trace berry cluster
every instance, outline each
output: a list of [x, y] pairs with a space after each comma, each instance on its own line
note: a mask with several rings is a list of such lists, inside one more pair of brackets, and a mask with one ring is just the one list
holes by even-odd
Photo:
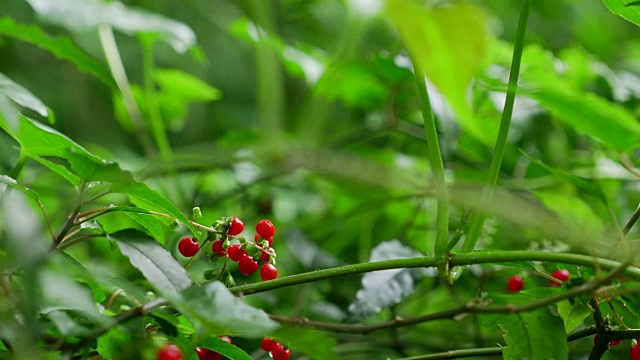
[[[278, 274], [278, 270], [275, 265], [275, 260], [276, 254], [273, 248], [273, 237], [276, 231], [275, 227], [271, 221], [266, 219], [260, 220], [256, 226], [256, 234], [253, 242], [248, 241], [243, 237], [238, 235], [244, 231], [244, 224], [238, 217], [228, 217], [217, 221], [213, 226], [219, 239], [213, 234], [212, 253], [219, 258], [227, 257], [238, 264], [239, 271], [243, 274], [249, 276], [259, 269], [258, 259], [264, 262], [260, 270], [261, 279], [264, 281], [272, 280], [276, 278]], [[178, 249], [181, 254], [186, 257], [192, 257], [199, 251], [200, 246], [195, 238], [185, 237], [178, 243]], [[239, 243], [231, 243], [232, 240], [238, 240]], [[254, 254], [250, 254], [251, 249], [255, 249]], [[210, 236], [205, 242], [211, 239]]]
[[[563, 282], [569, 281], [570, 276], [570, 272], [565, 269], [557, 270], [553, 272], [551, 276], [558, 281], [551, 281], [550, 286], [555, 287], [561, 287]], [[507, 288], [509, 292], [519, 292], [524, 286], [524, 282], [523, 278], [519, 275], [514, 275], [509, 278], [507, 284]]]
[[289, 359], [290, 355], [290, 350], [288, 349], [278, 342], [272, 339], [268, 338], [264, 338], [261, 342], [262, 349], [270, 354], [273, 360], [285, 360]]
[[[158, 351], [157, 356], [157, 360], [183, 360], [183, 355], [181, 351], [174, 343], [168, 343]], [[195, 349], [199, 360], [220, 360], [222, 357], [222, 355], [216, 352], [206, 348], [196, 347]], [[232, 345], [232, 339], [226, 336], [222, 336], [220, 339]]]

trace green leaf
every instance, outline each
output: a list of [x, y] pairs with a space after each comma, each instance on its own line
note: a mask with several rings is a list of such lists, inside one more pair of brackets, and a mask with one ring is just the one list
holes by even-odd
[[466, 92], [473, 76], [483, 63], [488, 40], [486, 20], [481, 9], [466, 3], [457, 3], [450, 6], [427, 9], [411, 1], [399, 0], [387, 0], [387, 13], [400, 32], [417, 68], [416, 71], [422, 71], [446, 98], [466, 130], [475, 137], [487, 144], [494, 142], [498, 127], [490, 127], [491, 122], [475, 120], [470, 106], [466, 99]]
[[602, 0], [605, 4], [612, 13], [617, 15], [639, 26], [640, 26], [640, 10], [637, 8], [640, 2], [636, 1], [622, 0]]
[[[349, 306], [352, 320], [358, 320], [374, 313], [379, 312], [387, 307], [398, 303], [403, 299], [413, 293], [415, 285], [415, 280], [431, 274], [428, 269], [396, 269], [373, 272], [365, 274], [362, 280], [362, 287], [356, 294], [356, 301]], [[394, 259], [418, 257], [423, 256], [422, 254], [401, 244], [398, 240], [392, 240], [381, 243], [372, 250], [370, 258], [371, 262]]]
[[182, 23], [142, 10], [130, 8], [117, 1], [109, 2], [98, 0], [58, 0], [54, 2], [47, 0], [27, 0], [38, 15], [50, 22], [64, 27], [72, 31], [89, 31], [97, 29], [100, 25], [108, 25], [128, 35], [134, 35], [140, 33], [153, 33], [161, 35], [162, 39], [172, 46], [178, 52], [183, 53], [195, 44], [196, 40], [195, 34], [190, 27]]
[[25, 107], [34, 111], [45, 117], [49, 116], [51, 122], [53, 119], [53, 112], [28, 90], [13, 81], [0, 72], [0, 127], [10, 134], [14, 134], [18, 130], [20, 121], [18, 115], [19, 111], [15, 105]]
[[214, 351], [232, 360], [252, 360], [251, 356], [249, 356], [246, 352], [234, 345], [230, 344], [223, 340], [217, 337], [209, 337], [200, 343], [200, 346]]
[[558, 312], [562, 319], [565, 326], [565, 330], [568, 334], [579, 326], [583, 324], [585, 318], [589, 317], [592, 313], [591, 309], [585, 305], [580, 302], [576, 301], [573, 304], [567, 300], [562, 301], [558, 302]]
[[39, 196], [38, 193], [33, 190], [19, 184], [18, 184], [16, 180], [8, 176], [4, 175], [0, 175], [0, 183], [2, 183], [17, 189], [19, 190], [34, 200], [39, 200]]
[[274, 330], [278, 325], [273, 321], [261, 310], [251, 307], [232, 294], [222, 283], [216, 281], [200, 286], [193, 286], [182, 292], [182, 300], [173, 304], [195, 323], [210, 333], [223, 334], [235, 334], [251, 338], [258, 338]]
[[290, 327], [281, 328], [272, 334], [269, 335], [287, 346], [287, 347], [306, 354], [310, 356], [313, 359], [321, 360], [326, 359], [336, 359], [340, 357], [333, 350], [336, 344], [335, 339], [321, 332], [317, 331]]
[[151, 215], [144, 214], [133, 212], [125, 212], [125, 214], [139, 224], [146, 229], [151, 236], [160, 243], [164, 245], [164, 233], [162, 228], [158, 219]]
[[547, 208], [554, 212], [560, 221], [570, 228], [572, 233], [583, 241], [583, 245], [587, 245], [598, 239], [603, 235], [605, 228], [603, 222], [593, 211], [587, 203], [574, 195], [567, 195], [555, 192], [547, 191], [535, 192], [536, 197], [540, 199]]
[[171, 299], [176, 298], [182, 290], [187, 288], [192, 284], [192, 280], [188, 274], [176, 260], [160, 245], [152, 239], [130, 236], [124, 232], [109, 235], [108, 238], [117, 244], [122, 254], [129, 258], [130, 263], [143, 274], [150, 284], [160, 292], [164, 296]]
[[122, 355], [122, 349], [128, 347], [132, 340], [132, 336], [126, 331], [120, 327], [114, 327], [105, 334], [97, 338], [97, 351], [104, 359], [112, 359]]
[[191, 102], [204, 102], [218, 100], [222, 97], [221, 91], [212, 87], [200, 79], [188, 73], [175, 69], [155, 69], [156, 81], [161, 88], [163, 92], [168, 92]]
[[199, 232], [190, 223], [188, 218], [174, 205], [155, 191], [149, 188], [146, 184], [134, 182], [125, 185], [119, 184], [114, 185], [111, 189], [112, 192], [122, 193], [128, 195], [139, 202], [146, 205], [149, 210], [156, 210], [165, 212], [173, 216], [183, 223], [192, 233], [196, 234]]
[[37, 26], [20, 24], [10, 18], [6, 17], [0, 19], [0, 35], [9, 36], [22, 41], [30, 43], [50, 52], [59, 59], [68, 61], [75, 65], [81, 71], [87, 73], [97, 78], [110, 87], [115, 89], [116, 85], [113, 79], [103, 65], [75, 44], [71, 39], [64, 37], [55, 38], [48, 35]]

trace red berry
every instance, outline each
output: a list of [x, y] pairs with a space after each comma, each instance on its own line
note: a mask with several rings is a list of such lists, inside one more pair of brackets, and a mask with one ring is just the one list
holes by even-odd
[[636, 345], [636, 346], [631, 347], [630, 352], [630, 356], [631, 360], [640, 360], [640, 345]]
[[275, 233], [275, 228], [273, 224], [270, 220], [264, 219], [258, 222], [256, 226], [256, 231], [260, 236], [264, 238], [268, 238], [272, 237]]
[[290, 350], [279, 344], [278, 345], [274, 347], [271, 353], [273, 360], [288, 360], [290, 356]]
[[209, 349], [204, 348], [196, 347], [196, 352], [198, 356], [199, 360], [217, 360], [221, 359], [222, 355]]
[[507, 287], [509, 292], [519, 292], [524, 286], [524, 281], [520, 275], [513, 275], [508, 281]]
[[260, 239], [260, 235], [258, 234], [257, 233], [254, 237], [254, 243], [258, 243], [258, 242]]
[[279, 344], [279, 343], [272, 339], [268, 338], [264, 338], [261, 342], [261, 346], [264, 351], [268, 352], [272, 351], [272, 350], [275, 346]]
[[197, 252], [199, 248], [199, 245], [197, 241], [193, 238], [189, 237], [184, 237], [186, 238], [181, 239], [178, 245], [178, 249], [181, 255], [186, 257], [190, 257], [194, 256]]
[[223, 240], [216, 240], [218, 241], [214, 241], [212, 245], [212, 252], [217, 253], [224, 252], [223, 244]]
[[260, 259], [261, 261], [268, 262], [270, 260], [270, 256], [265, 250], [261, 250], [261, 254]]
[[[570, 273], [567, 269], [563, 269], [561, 270], [556, 270], [556, 271], [552, 273], [552, 277], [561, 281], [562, 282], [568, 281], [570, 277]], [[552, 280], [551, 286], [556, 287], [560, 287], [561, 285], [560, 283], [553, 281]]]
[[181, 350], [174, 344], [172, 343], [168, 343], [162, 348], [158, 351], [157, 356], [157, 360], [182, 360], [183, 358]]
[[242, 250], [242, 245], [240, 244], [232, 244], [228, 249], [229, 258], [234, 261], [238, 262], [246, 252]]
[[244, 256], [239, 262], [239, 271], [243, 274], [248, 276], [255, 272], [258, 269], [259, 265], [253, 258], [249, 256]]
[[619, 340], [613, 340], [609, 342], [609, 346], [615, 346], [620, 344], [621, 342], [621, 340], [617, 339]]
[[268, 237], [270, 238], [265, 238], [265, 240], [269, 243], [269, 247], [272, 247], [273, 245], [273, 237]]
[[272, 280], [276, 278], [278, 274], [278, 272], [277, 268], [273, 265], [269, 263], [262, 265], [260, 272], [261, 279], [264, 281]]
[[233, 217], [231, 221], [229, 230], [228, 230], [227, 234], [232, 236], [240, 234], [244, 229], [244, 225], [242, 221], [238, 218], [237, 217]]

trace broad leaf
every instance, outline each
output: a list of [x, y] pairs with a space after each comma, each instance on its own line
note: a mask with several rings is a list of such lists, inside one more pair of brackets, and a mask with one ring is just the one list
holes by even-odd
[[195, 44], [196, 40], [195, 34], [190, 27], [182, 23], [142, 10], [130, 8], [117, 1], [109, 2], [98, 0], [57, 0], [53, 2], [48, 0], [26, 0], [41, 17], [50, 22], [64, 27], [72, 31], [88, 31], [97, 29], [100, 25], [108, 25], [126, 34], [133, 35], [140, 33], [157, 33], [178, 52], [183, 53]]
[[273, 338], [286, 345], [287, 347], [306, 354], [313, 359], [321, 360], [328, 359], [336, 359], [340, 357], [333, 351], [336, 344], [336, 340], [329, 336], [319, 331], [288, 327], [290, 328], [282, 328], [271, 334]]
[[564, 322], [565, 330], [568, 334], [579, 326], [583, 324], [585, 318], [589, 317], [593, 313], [589, 307], [582, 303], [576, 300], [573, 304], [567, 300], [562, 301], [558, 302], [558, 312]]
[[151, 239], [139, 237], [133, 237], [121, 232], [109, 236], [109, 239], [115, 242], [119, 248], [122, 254], [126, 256], [134, 267], [140, 271], [153, 287], [155, 287], [162, 295], [172, 299], [176, 298], [182, 290], [188, 287], [192, 284], [192, 280], [188, 274], [176, 260], [160, 245]]
[[9, 36], [32, 44], [50, 52], [59, 59], [68, 61], [72, 63], [81, 71], [89, 74], [97, 78], [110, 87], [115, 89], [116, 85], [113, 79], [103, 65], [75, 44], [71, 39], [64, 37], [55, 38], [48, 35], [40, 28], [34, 25], [28, 25], [20, 24], [9, 18], [2, 18], [0, 21], [0, 35]]
[[234, 345], [230, 344], [223, 340], [217, 337], [210, 337], [201, 342], [200, 341], [200, 346], [214, 351], [226, 357], [231, 360], [252, 360], [251, 356], [241, 349]]
[[465, 129], [475, 137], [487, 144], [493, 142], [498, 129], [489, 127], [489, 122], [475, 120], [470, 106], [466, 99], [466, 91], [474, 75], [482, 65], [487, 44], [487, 26], [481, 10], [473, 5], [464, 3], [443, 7], [428, 9], [411, 1], [397, 0], [386, 0], [388, 15], [399, 30], [407, 47], [413, 58], [416, 73], [423, 72], [447, 99]]
[[139, 224], [156, 240], [162, 244], [164, 244], [164, 233], [162, 228], [158, 219], [151, 215], [138, 213], [134, 212], [125, 212], [125, 214]]
[[639, 26], [640, 26], [640, 8], [637, 6], [639, 5], [637, 1], [625, 0], [602, 0], [612, 13], [618, 15], [627, 20]]
[[193, 286], [182, 292], [182, 300], [174, 304], [178, 309], [206, 331], [218, 334], [236, 334], [252, 338], [260, 337], [274, 330], [278, 325], [273, 321], [261, 310], [251, 307], [235, 296], [221, 283], [216, 281], [200, 286]]
[[[356, 301], [349, 306], [349, 310], [352, 314], [351, 319], [357, 320], [378, 312], [389, 306], [396, 304], [409, 295], [414, 291], [415, 280], [431, 274], [434, 275], [433, 270], [404, 268], [406, 269], [396, 269], [373, 272], [365, 274], [362, 280], [362, 288], [356, 294]], [[392, 240], [381, 243], [372, 250], [370, 258], [371, 262], [395, 259], [425, 256], [420, 253], [403, 245], [397, 240]]]
[[13, 81], [0, 72], [0, 127], [11, 134], [17, 131], [19, 127], [19, 110], [16, 105], [30, 109], [45, 117], [50, 115], [50, 121], [53, 121], [53, 114], [45, 104], [26, 89]]
[[221, 91], [212, 87], [199, 78], [185, 72], [175, 69], [156, 69], [155, 73], [156, 77], [156, 81], [161, 88], [163, 92], [169, 92], [192, 102], [203, 102], [217, 100], [222, 97]]
[[0, 183], [2, 183], [19, 190], [34, 200], [39, 200], [39, 195], [33, 190], [19, 184], [18, 184], [16, 180], [8, 176], [4, 175], [0, 175]]

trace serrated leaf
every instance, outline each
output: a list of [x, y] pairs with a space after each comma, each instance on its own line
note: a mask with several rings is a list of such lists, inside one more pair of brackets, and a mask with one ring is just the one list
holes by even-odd
[[120, 232], [107, 236], [110, 240], [116, 243], [122, 254], [129, 258], [130, 263], [143, 274], [150, 284], [164, 296], [170, 299], [174, 299], [178, 297], [179, 293], [191, 285], [192, 281], [189, 275], [177, 261], [160, 245], [156, 242], [148, 238], [144, 238], [130, 235], [124, 232]]
[[[352, 320], [361, 319], [371, 314], [379, 312], [383, 309], [399, 302], [406, 297], [413, 293], [415, 280], [428, 275], [434, 275], [433, 269], [393, 269], [381, 271], [366, 273], [362, 280], [362, 287], [356, 294], [356, 301], [349, 306]], [[381, 243], [371, 251], [370, 262], [396, 259], [425, 256], [420, 253], [403, 245], [397, 240], [392, 240]]]
[[262, 310], [251, 307], [235, 296], [221, 283], [217, 281], [200, 286], [193, 286], [182, 292], [182, 300], [173, 304], [195, 323], [210, 333], [223, 334], [235, 334], [253, 338], [261, 337], [277, 328], [278, 324], [271, 320]]
[[26, 0], [39, 16], [50, 22], [64, 27], [72, 31], [88, 31], [97, 29], [100, 25], [108, 25], [128, 35], [134, 35], [138, 33], [153, 33], [160, 34], [163, 40], [169, 44], [178, 52], [183, 53], [195, 44], [196, 40], [195, 34], [190, 27], [180, 22], [143, 10], [128, 7], [117, 1], [109, 2], [98, 0], [57, 0], [53, 2], [48, 0]]
[[506, 333], [504, 337], [507, 343], [507, 347], [503, 349], [503, 359], [507, 360], [518, 359], [556, 359], [560, 360], [568, 359], [568, 344], [566, 340], [566, 335], [562, 322], [559, 318], [552, 315], [547, 308], [542, 308], [529, 312], [524, 312], [503, 316], [499, 325]]
[[223, 340], [217, 337], [210, 337], [201, 342], [200, 341], [200, 346], [214, 351], [226, 357], [231, 360], [252, 360], [251, 356], [241, 349], [234, 345], [230, 344]]
[[30, 43], [43, 49], [51, 53], [59, 59], [68, 61], [75, 65], [81, 71], [89, 74], [100, 80], [111, 88], [115, 89], [116, 85], [113, 79], [103, 65], [75, 44], [71, 39], [64, 37], [55, 38], [50, 36], [37, 26], [21, 24], [16, 22], [10, 18], [6, 17], [0, 19], [0, 35], [9, 36], [22, 41]]
[[568, 333], [572, 331], [582, 324], [583, 324], [585, 318], [589, 317], [592, 313], [591, 309], [583, 303], [576, 301], [572, 304], [569, 300], [563, 300], [557, 303], [558, 308], [558, 312], [562, 319], [564, 323], [565, 327], [565, 331]]
[[162, 211], [177, 218], [182, 223], [194, 234], [198, 232], [191, 224], [188, 219], [178, 208], [155, 191], [149, 188], [146, 184], [134, 182], [127, 184], [115, 184], [111, 189], [112, 192], [127, 194], [135, 200], [145, 205], [141, 207], [151, 210], [155, 210]]
[[269, 335], [280, 342], [290, 348], [308, 355], [313, 359], [321, 360], [326, 359], [336, 359], [340, 357], [333, 350], [336, 344], [335, 339], [323, 333], [318, 331], [296, 328], [286, 327], [288, 328], [281, 328]]
[[387, 13], [400, 32], [408, 50], [411, 54], [418, 71], [422, 71], [447, 99], [466, 131], [485, 143], [492, 143], [497, 133], [497, 127], [488, 127], [492, 122], [475, 120], [470, 106], [466, 99], [466, 91], [474, 75], [483, 63], [488, 40], [486, 23], [482, 10], [468, 3], [454, 3], [449, 6], [428, 9], [411, 1], [399, 0], [387, 0]]

